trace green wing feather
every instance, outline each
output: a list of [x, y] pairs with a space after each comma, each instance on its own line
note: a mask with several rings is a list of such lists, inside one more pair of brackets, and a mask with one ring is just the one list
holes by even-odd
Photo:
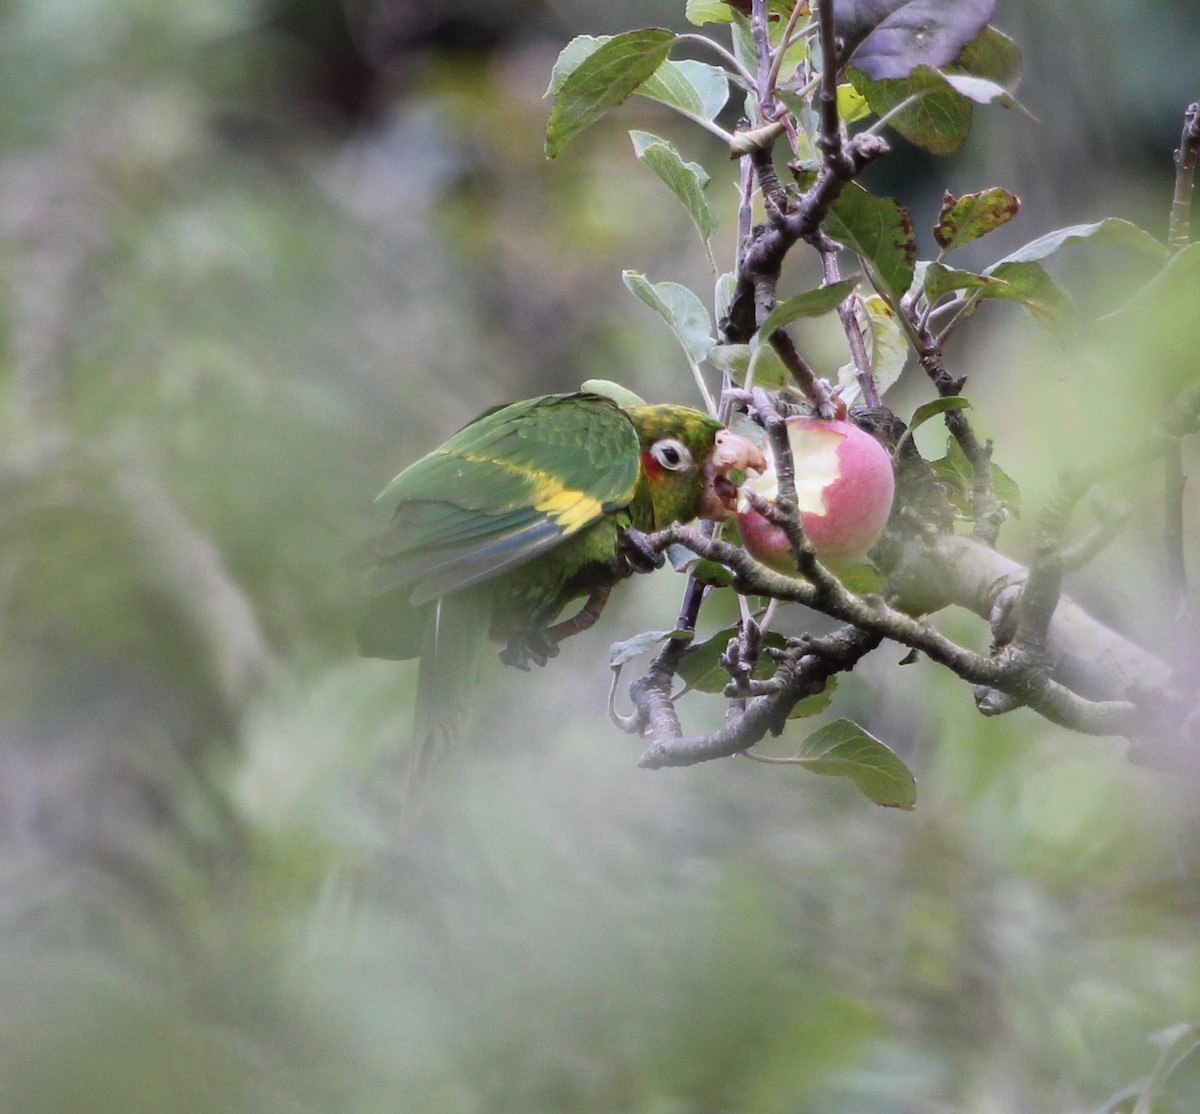
[[490, 600], [486, 592], [462, 592], [439, 599], [432, 605], [432, 615], [425, 629], [419, 656], [414, 738], [408, 769], [407, 786], [410, 793], [427, 780], [441, 759], [467, 734], [471, 722], [481, 656], [490, 623]]
[[375, 588], [379, 593], [410, 586], [414, 606], [489, 579], [548, 550], [633, 499], [640, 471], [640, 441], [631, 421], [612, 399], [588, 393], [543, 396], [494, 410], [463, 428], [442, 446], [401, 472], [378, 497], [398, 504], [393, 522], [377, 539]]

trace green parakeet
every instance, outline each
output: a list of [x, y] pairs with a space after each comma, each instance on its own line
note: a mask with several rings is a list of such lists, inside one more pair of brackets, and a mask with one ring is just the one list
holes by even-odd
[[[662, 558], [642, 545], [642, 534], [697, 517], [720, 521], [734, 516], [738, 474], [766, 467], [761, 450], [702, 412], [673, 404], [623, 407], [607, 395], [580, 392], [544, 396], [491, 410], [458, 431], [447, 442], [406, 468], [381, 493], [378, 500], [397, 505], [392, 521], [373, 542], [371, 598], [359, 626], [360, 649], [364, 655], [394, 659], [419, 658], [415, 754], [418, 770], [468, 727], [480, 653], [488, 637], [508, 643], [501, 658], [525, 670], [557, 653], [557, 642], [595, 622], [614, 583], [636, 571], [661, 566]], [[565, 605], [580, 598], [586, 601], [575, 615], [556, 622]]]

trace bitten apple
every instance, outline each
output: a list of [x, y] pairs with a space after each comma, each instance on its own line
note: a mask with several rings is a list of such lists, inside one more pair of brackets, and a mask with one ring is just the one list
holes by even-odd
[[[795, 416], [786, 422], [795, 469], [797, 497], [804, 533], [822, 561], [841, 565], [859, 560], [882, 533], [890, 513], [894, 494], [894, 478], [890, 455], [872, 435], [849, 422]], [[737, 521], [745, 547], [760, 560], [779, 569], [794, 569], [785, 533], [749, 506], [744, 497]], [[776, 499], [778, 482], [775, 465], [767, 445], [768, 469], [760, 476], [750, 476], [743, 486], [769, 500]]]

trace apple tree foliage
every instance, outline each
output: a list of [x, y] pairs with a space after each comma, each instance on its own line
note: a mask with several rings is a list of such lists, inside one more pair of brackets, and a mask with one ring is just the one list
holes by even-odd
[[[949, 669], [967, 685], [981, 714], [996, 715], [1024, 708], [1081, 733], [1126, 737], [1137, 757], [1152, 764], [1195, 767], [1200, 745], [1193, 659], [1151, 654], [1062, 594], [1063, 575], [1093, 558], [1120, 527], [1119, 515], [1079, 528], [1079, 504], [1104, 479], [1138, 468], [1167, 473], [1162, 591], [1179, 599], [1180, 638], [1186, 631], [1186, 576], [1182, 552], [1180, 443], [1197, 430], [1200, 388], [1184, 370], [1163, 377], [1174, 389], [1138, 416], [1145, 436], [1065, 468], [1041, 506], [1027, 506], [1003, 465], [1007, 446], [978, 436], [970, 385], [947, 356], [946, 345], [978, 310], [1020, 306], [1056, 344], [1071, 344], [1081, 325], [1075, 301], [1046, 265], [1057, 253], [1106, 245], [1150, 265], [1151, 291], [1191, 280], [1200, 248], [1188, 240], [1186, 219], [1199, 134], [1196, 105], [1186, 116], [1169, 237], [1164, 241], [1125, 219], [1109, 218], [1058, 228], [1014, 249], [987, 253], [988, 238], [1019, 214], [1018, 180], [945, 196], [932, 227], [918, 228], [905, 201], [876, 194], [861, 181], [866, 167], [894, 156], [897, 137], [936, 156], [963, 148], [978, 112], [1016, 111], [1021, 55], [1017, 44], [992, 24], [994, 0], [687, 1], [686, 16], [696, 30], [683, 34], [652, 26], [606, 37], [578, 36], [563, 49], [550, 77], [546, 153], [553, 158], [631, 94], [659, 102], [721, 140], [739, 167], [740, 190], [727, 214], [707, 187], [720, 170], [690, 160], [670, 138], [631, 130], [632, 157], [657, 176], [685, 209], [713, 272], [715, 297], [628, 270], [625, 285], [671, 327], [704, 400], [725, 419], [760, 424], [779, 464], [778, 498], [769, 512], [791, 540], [792, 570], [767, 569], [739, 547], [737, 535], [673, 527], [655, 540], [689, 576], [676, 631], [646, 633], [612, 647], [615, 695], [622, 670], [639, 654], [652, 654], [648, 669], [629, 687], [632, 713], [611, 712], [623, 730], [650, 738], [641, 764], [655, 768], [744, 753], [797, 718], [836, 705], [835, 680], [887, 641]], [[889, 447], [896, 470], [896, 500], [887, 532], [860, 567], [830, 570], [803, 536], [785, 427], [789, 413], [840, 418], [846, 414]], [[847, 718], [809, 735], [787, 761], [818, 773], [844, 775], [879, 804], [911, 809], [917, 799], [914, 778], [890, 748]], [[836, 313], [846, 342], [841, 367], [813, 367], [792, 332], [800, 319]], [[685, 733], [676, 705], [681, 692], [722, 693], [728, 705], [722, 728], [702, 735]], [[711, 636], [697, 634], [701, 599], [720, 592], [739, 594], [741, 621]], [[973, 647], [943, 632], [933, 617], [957, 607], [990, 624], [990, 646]], [[788, 290], [783, 263], [792, 254], [814, 258], [823, 281], [813, 289]], [[1004, 528], [1022, 512], [1032, 539], [1023, 563], [1003, 552]], [[780, 633], [787, 603], [825, 615], [820, 632]], [[915, 430], [937, 420], [947, 428], [941, 456], [919, 450]], [[713, 236], [730, 218], [737, 223], [733, 260], [719, 266]], [[1129, 290], [1124, 314], [1149, 295]]]

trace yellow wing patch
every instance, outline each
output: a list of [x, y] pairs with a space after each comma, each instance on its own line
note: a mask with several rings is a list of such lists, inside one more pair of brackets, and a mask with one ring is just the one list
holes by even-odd
[[534, 504], [534, 509], [552, 518], [565, 533], [573, 533], [601, 517], [605, 511], [600, 501], [582, 491], [566, 488], [558, 484], [557, 489], [540, 496]]
[[550, 519], [565, 534], [572, 534], [602, 517], [605, 512], [605, 504], [599, 499], [578, 488], [569, 487], [550, 473], [518, 463], [462, 452], [449, 452], [445, 456], [484, 465], [498, 472], [506, 472], [527, 484], [529, 504], [534, 510]]

